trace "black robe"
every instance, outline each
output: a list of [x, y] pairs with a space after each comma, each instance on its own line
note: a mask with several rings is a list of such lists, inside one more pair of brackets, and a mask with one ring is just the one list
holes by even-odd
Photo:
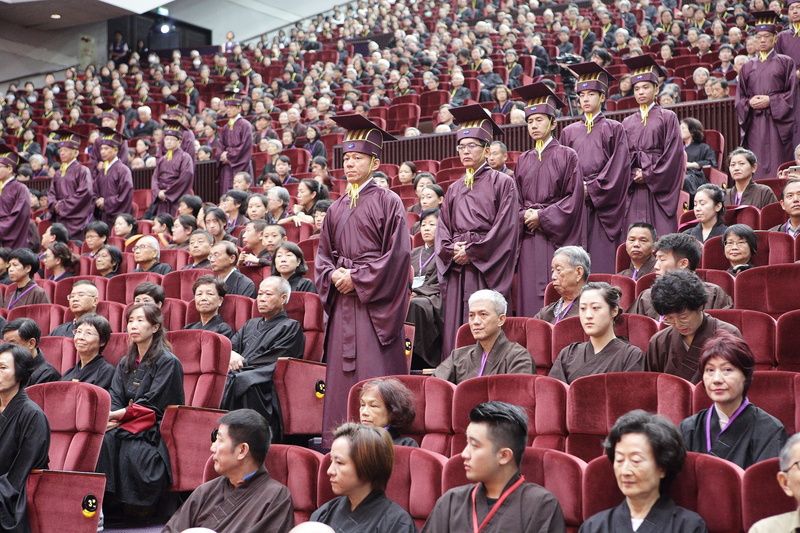
[[34, 365], [33, 372], [28, 381], [27, 386], [57, 381], [61, 380], [61, 375], [51, 364], [47, 362], [41, 350], [37, 348], [39, 354], [33, 359]]
[[707, 237], [703, 239], [703, 229], [701, 223], [687, 230], [684, 230], [683, 233], [690, 235], [702, 243], [704, 243], [710, 238], [723, 235], [727, 229], [723, 219], [719, 217], [717, 223], [712, 228]]
[[405, 446], [419, 448], [419, 443], [411, 437], [406, 437], [402, 436], [396, 428], [392, 427], [388, 427], [387, 430], [392, 438], [394, 446]]
[[561, 351], [548, 375], [568, 384], [581, 377], [596, 374], [632, 371], [642, 371], [644, 366], [644, 353], [637, 347], [615, 338], [599, 352], [595, 353], [591, 342], [572, 343]]
[[76, 321], [74, 320], [62, 324], [58, 326], [51, 332], [49, 336], [56, 337], [66, 337], [73, 338], [76, 325]]
[[237, 270], [233, 269], [225, 282], [227, 290], [227, 294], [248, 296], [250, 298], [256, 298], [257, 290], [252, 280], [242, 274]]
[[[707, 533], [706, 524], [700, 516], [694, 512], [678, 506], [673, 501], [669, 496], [663, 495], [654, 505], [635, 533]], [[603, 511], [594, 515], [584, 522], [580, 528], [579, 533], [633, 533], [630, 511], [626, 499], [621, 504], [614, 508]]]
[[156, 261], [149, 269], [145, 271], [139, 266], [131, 272], [147, 272], [165, 275], [172, 272], [172, 268], [169, 264], [163, 263]]
[[182, 329], [187, 330], [204, 330], [218, 333], [232, 339], [235, 333], [230, 325], [223, 321], [221, 316], [217, 314], [203, 326], [202, 321], [200, 321], [188, 324]]
[[415, 326], [414, 355], [432, 367], [437, 366], [441, 361], [441, 339], [443, 323], [443, 317], [442, 302], [437, 269], [435, 259], [433, 255], [435, 250], [433, 246], [429, 247], [422, 246], [411, 250], [411, 264], [414, 269], [414, 282], [406, 321]]
[[330, 526], [337, 532], [358, 533], [417, 533], [418, 529], [410, 515], [396, 503], [388, 498], [383, 491], [373, 490], [354, 510], [350, 510], [350, 502], [347, 496], [341, 496], [324, 504], [311, 515], [310, 520], [324, 523]]
[[318, 294], [316, 287], [311, 279], [306, 278], [299, 274], [295, 273], [288, 280], [292, 292], [306, 292], [316, 294]]
[[0, 531], [12, 533], [28, 533], [30, 529], [26, 513], [26, 482], [31, 469], [47, 469], [49, 464], [50, 427], [47, 418], [37, 404], [29, 399], [25, 391], [21, 389], [8, 404], [0, 415]]
[[84, 366], [79, 360], [76, 365], [65, 372], [60, 381], [74, 381], [87, 383], [95, 385], [104, 389], [109, 390], [111, 386], [115, 372], [115, 367], [105, 360], [101, 354], [99, 354]]
[[704, 409], [682, 421], [680, 425], [687, 451], [706, 453], [728, 460], [745, 469], [755, 463], [779, 456], [782, 447], [786, 440], [786, 432], [783, 425], [779, 420], [752, 404], [748, 405], [720, 436], [720, 424], [717, 409], [711, 406], [712, 414], [710, 423], [712, 447], [708, 451], [706, 439], [706, 420], [708, 409]]

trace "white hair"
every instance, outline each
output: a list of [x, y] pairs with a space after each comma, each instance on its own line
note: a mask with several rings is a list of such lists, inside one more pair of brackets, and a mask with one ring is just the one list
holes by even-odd
[[479, 301], [487, 301], [491, 302], [493, 307], [498, 315], [504, 315], [507, 311], [507, 302], [501, 293], [490, 289], [484, 289], [475, 292], [469, 297], [468, 304], [470, 307], [475, 303]]

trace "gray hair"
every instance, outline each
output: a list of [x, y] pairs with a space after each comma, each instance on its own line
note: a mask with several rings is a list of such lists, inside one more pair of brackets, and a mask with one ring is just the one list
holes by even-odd
[[505, 315], [507, 311], [507, 302], [503, 295], [495, 290], [488, 289], [484, 289], [475, 292], [469, 297], [468, 304], [471, 307], [475, 302], [482, 301], [490, 301], [498, 315]]
[[275, 145], [279, 151], [283, 150], [283, 147], [282, 142], [276, 139], [270, 139], [266, 142], [269, 144]]
[[152, 114], [151, 108], [149, 106], [143, 105], [144, 106], [140, 106], [137, 110], [138, 113], [143, 113], [149, 116]]
[[157, 239], [150, 235], [146, 235], [139, 238], [138, 244], [146, 244], [150, 246], [156, 250], [156, 260], [158, 261], [160, 258], [160, 246]]
[[626, 40], [630, 37], [630, 34], [626, 28], [618, 28], [615, 33], [615, 37], [621, 33], [622, 34], [623, 34]]
[[565, 246], [556, 250], [553, 257], [560, 255], [565, 255], [569, 264], [575, 268], [580, 267], [584, 269], [583, 280], [586, 283], [591, 272], [591, 259], [588, 253], [581, 246]]
[[796, 433], [787, 439], [780, 452], [779, 459], [779, 467], [781, 471], [785, 472], [792, 466], [792, 449], [800, 440], [800, 433]]
[[274, 195], [275, 199], [281, 201], [284, 207], [288, 206], [290, 202], [290, 195], [287, 189], [283, 187], [274, 187], [267, 191], [267, 197]]
[[44, 157], [39, 154], [33, 154], [29, 157], [29, 161], [33, 162], [34, 161], [35, 161], [39, 163], [44, 167], [45, 161]]
[[291, 294], [291, 287], [289, 283], [285, 278], [278, 276], [271, 276], [264, 278], [263, 283], [267, 281], [273, 281], [277, 283], [277, 287], [279, 295], [287, 295], [286, 304], [288, 304]]

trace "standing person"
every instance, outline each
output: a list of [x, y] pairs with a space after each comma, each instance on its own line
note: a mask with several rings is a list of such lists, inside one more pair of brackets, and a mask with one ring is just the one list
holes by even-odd
[[[175, 121], [184, 126], [184, 131], [181, 140], [181, 149], [191, 157], [193, 161], [196, 159], [196, 148], [195, 144], [196, 138], [194, 133], [191, 128], [187, 127], [185, 114], [186, 106], [171, 96], [164, 100], [167, 105], [166, 114], [167, 118]], [[162, 140], [157, 149], [157, 155], [160, 157], [167, 151]]]
[[658, 236], [675, 232], [678, 226], [677, 213], [680, 192], [682, 188], [685, 171], [685, 157], [678, 119], [674, 112], [661, 108], [656, 101], [660, 77], [666, 77], [666, 71], [656, 63], [650, 55], [643, 55], [623, 60], [633, 73], [632, 79], [634, 96], [639, 106], [639, 112], [627, 117], [622, 123], [628, 137], [631, 156], [632, 180], [630, 184], [626, 224], [645, 222], [655, 226]]
[[70, 238], [82, 240], [85, 226], [93, 219], [94, 203], [93, 181], [89, 169], [80, 164], [77, 159], [83, 136], [64, 129], [60, 129], [55, 132], [59, 136], [58, 149], [61, 166], [54, 176], [48, 194], [48, 208], [52, 216], [52, 221], [61, 223], [67, 228]]
[[233, 176], [239, 172], [247, 172], [253, 176], [252, 160], [253, 128], [249, 121], [241, 117], [241, 110], [242, 96], [236, 91], [225, 91], [223, 99], [228, 120], [220, 132], [219, 179], [220, 195], [224, 195], [229, 190], [233, 188]]
[[587, 225], [587, 251], [592, 258], [593, 271], [600, 273], [614, 273], [616, 250], [624, 237], [624, 216], [627, 205], [627, 196], [630, 174], [630, 155], [627, 136], [622, 125], [617, 121], [606, 118], [601, 109], [607, 95], [610, 81], [616, 79], [600, 66], [593, 62], [573, 65], [569, 68], [579, 75], [577, 86], [580, 107], [583, 114], [582, 120], [565, 127], [560, 136], [560, 142], [576, 151], [583, 180]]
[[7, 247], [12, 249], [25, 248], [30, 245], [30, 235], [29, 230], [31, 215], [30, 193], [27, 187], [16, 179], [15, 175], [19, 164], [26, 162], [17, 152], [13, 146], [6, 144], [0, 144], [0, 229], [0, 247]]
[[384, 142], [395, 138], [358, 114], [334, 117], [335, 122], [348, 130], [342, 146], [345, 176], [348, 182], [348, 192], [331, 205], [324, 220], [315, 262], [316, 286], [329, 317], [326, 336], [327, 373], [323, 428], [325, 438], [330, 438], [330, 432], [346, 419], [348, 392], [352, 385], [364, 379], [408, 372], [404, 348], [404, 322], [408, 301], [408, 283], [410, 272], [410, 241], [404, 206], [396, 194], [377, 186], [372, 175], [379, 167]]
[[757, 57], [745, 63], [739, 73], [739, 85], [735, 97], [735, 106], [740, 126], [744, 132], [742, 145], [756, 153], [759, 165], [755, 173], [756, 180], [776, 177], [778, 168], [783, 162], [793, 160], [794, 131], [796, 127], [796, 113], [797, 79], [794, 61], [790, 57], [779, 54], [773, 48], [777, 31], [776, 13], [769, 11], [759, 11], [752, 14], [756, 17], [755, 33]]
[[438, 207], [422, 211], [420, 218], [420, 232], [424, 245], [411, 250], [411, 262], [414, 272], [407, 321], [415, 326], [416, 330], [413, 351], [412, 366], [423, 368], [437, 366], [441, 361], [442, 304], [439, 279], [435, 261], [435, 235], [440, 213]]
[[194, 161], [180, 146], [181, 139], [183, 134], [183, 127], [180, 123], [168, 119], [164, 128], [164, 145], [166, 149], [166, 153], [158, 159], [151, 180], [151, 188], [153, 196], [153, 202], [147, 213], [152, 216], [162, 213], [172, 214], [176, 213], [182, 197], [191, 191], [194, 181]]
[[[116, 131], [118, 130], [118, 126], [120, 114], [118, 110], [112, 105], [106, 102], [100, 102], [96, 106], [103, 111], [100, 116], [101, 123], [101, 127]], [[104, 165], [101, 157], [102, 135], [92, 144], [92, 149], [89, 154], [89, 160], [87, 164], [92, 174], [93, 179], [96, 179], [102, 172]], [[129, 166], [129, 155], [126, 143], [125, 149], [120, 151], [118, 156], [123, 165]]]
[[450, 110], [461, 127], [456, 133], [457, 149], [462, 165], [466, 168], [466, 176], [449, 187], [442, 205], [436, 233], [435, 252], [443, 304], [445, 310], [442, 334], [442, 354], [449, 356], [455, 346], [455, 339], [459, 327], [467, 321], [469, 314], [468, 300], [471, 294], [482, 289], [494, 289], [509, 301], [513, 275], [519, 248], [519, 227], [516, 221], [519, 210], [519, 198], [514, 179], [491, 168], [486, 160], [489, 145], [501, 131], [480, 105], [476, 104]]
[[[584, 190], [578, 156], [574, 149], [560, 145], [552, 134], [557, 112], [564, 104], [544, 83], [538, 83], [518, 88], [516, 92], [526, 101], [525, 114], [529, 134], [535, 143], [534, 148], [523, 153], [518, 160], [514, 176], [521, 199], [516, 226], [522, 230], [521, 246], [517, 266], [519, 278], [516, 302], [516, 316], [533, 317], [543, 306], [545, 289], [551, 277], [550, 272], [552, 259], [557, 248], [570, 245], [585, 246], [586, 224]], [[503, 273], [510, 278], [510, 272]]]
[[127, 153], [126, 137], [111, 129], [103, 127], [100, 130], [100, 136], [96, 142], [96, 149], [99, 145], [100, 168], [96, 173], [94, 181], [95, 211], [94, 218], [112, 226], [118, 214], [133, 213], [133, 184], [131, 170], [125, 165], [120, 156], [121, 150]]

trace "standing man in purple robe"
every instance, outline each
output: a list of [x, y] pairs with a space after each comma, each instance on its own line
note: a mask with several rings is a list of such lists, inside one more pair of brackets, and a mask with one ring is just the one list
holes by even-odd
[[409, 234], [404, 206], [396, 194], [377, 185], [372, 176], [380, 164], [384, 141], [395, 138], [364, 117], [355, 114], [332, 118], [348, 131], [342, 146], [344, 174], [348, 182], [347, 192], [329, 207], [320, 234], [319, 247], [315, 260], [316, 284], [320, 297], [329, 316], [325, 340], [327, 367], [323, 428], [323, 439], [329, 444], [332, 430], [346, 420], [348, 393], [353, 384], [365, 379], [408, 372], [405, 350], [404, 322], [407, 312], [411, 271]]
[[16, 179], [15, 173], [20, 164], [27, 161], [17, 153], [16, 147], [6, 144], [0, 144], [0, 247], [7, 247], [12, 249], [27, 248], [30, 244], [30, 234], [29, 229], [31, 218], [31, 212], [30, 193], [27, 187]]
[[[775, 41], [774, 49], [775, 53], [788, 56], [794, 61], [795, 75], [798, 80], [800, 80], [800, 0], [789, 0], [785, 3], [788, 13], [788, 17], [789, 23], [788, 27], [779, 33]], [[794, 135], [793, 146], [800, 144], [800, 101], [795, 106]]]
[[560, 144], [553, 135], [557, 110], [565, 105], [543, 82], [517, 88], [516, 92], [526, 101], [525, 110], [528, 132], [535, 143], [534, 148], [525, 152], [519, 157], [515, 171], [515, 179], [521, 198], [521, 205], [518, 211], [515, 224], [522, 232], [518, 265], [518, 282], [516, 300], [516, 316], [534, 317], [543, 306], [545, 289], [551, 278], [551, 265], [555, 250], [561, 247], [570, 245], [585, 246], [586, 234], [586, 213], [584, 197], [584, 187], [577, 153], [571, 148]]
[[253, 176], [252, 160], [253, 126], [241, 116], [241, 95], [235, 91], [225, 91], [223, 99], [228, 118], [227, 122], [220, 132], [219, 180], [220, 188], [220, 196], [224, 195], [227, 191], [233, 188], [233, 176], [239, 172], [246, 172]]
[[580, 167], [584, 182], [584, 195], [587, 213], [587, 252], [591, 255], [593, 272], [612, 274], [616, 271], [615, 261], [617, 248], [625, 239], [624, 217], [627, 205], [627, 195], [630, 178], [630, 155], [627, 136], [621, 123], [607, 118], [602, 112], [602, 106], [607, 94], [610, 80], [615, 78], [595, 62], [576, 64], [569, 67], [579, 76], [577, 87], [580, 108], [583, 113], [582, 120], [565, 127], [560, 136], [560, 143], [573, 149], [578, 153]]
[[151, 187], [153, 195], [153, 203], [147, 212], [153, 216], [162, 213], [175, 214], [179, 206], [181, 197], [190, 193], [194, 180], [194, 162], [190, 156], [180, 148], [180, 143], [185, 127], [177, 121], [166, 119], [164, 130], [164, 142], [166, 153], [158, 159], [151, 181]]
[[95, 205], [94, 200], [93, 180], [90, 171], [77, 160], [83, 136], [65, 129], [59, 129], [55, 131], [58, 136], [58, 152], [61, 164], [61, 168], [55, 173], [48, 194], [48, 209], [52, 216], [53, 223], [59, 222], [65, 226], [71, 239], [83, 240], [84, 228], [92, 220]]
[[[196, 151], [195, 142], [196, 138], [194, 133], [188, 126], [185, 112], [186, 106], [174, 97], [171, 96], [163, 101], [167, 104], [166, 114], [167, 118], [181, 123], [184, 127], [180, 148], [189, 155], [194, 162], [196, 155]], [[166, 151], [163, 141], [158, 146], [157, 156], [162, 156]]]
[[94, 219], [104, 221], [109, 227], [113, 226], [117, 215], [126, 213], [133, 214], [133, 186], [131, 170], [121, 162], [119, 155], [121, 148], [127, 152], [126, 138], [121, 134], [109, 128], [102, 127], [98, 138], [101, 161], [101, 167], [94, 180], [95, 212]]
[[633, 72], [632, 80], [634, 95], [640, 111], [625, 118], [622, 124], [627, 135], [631, 157], [632, 180], [629, 187], [628, 207], [625, 226], [638, 222], [645, 222], [655, 226], [658, 236], [676, 232], [678, 227], [677, 210], [685, 172], [685, 157], [679, 122], [675, 113], [660, 107], [656, 101], [660, 77], [666, 77], [667, 73], [648, 54], [622, 60]]
[[739, 85], [735, 97], [735, 107], [740, 125], [744, 133], [742, 145], [755, 153], [759, 164], [754, 176], [757, 180], [777, 177], [778, 167], [783, 163], [794, 159], [793, 155], [796, 116], [797, 80], [795, 63], [790, 57], [777, 53], [774, 49], [777, 30], [777, 15], [772, 11], [759, 11], [752, 14], [756, 18], [755, 33], [757, 52], [756, 57], [743, 65], [739, 74]]
[[510, 301], [514, 269], [519, 251], [519, 228], [516, 219], [519, 209], [519, 195], [513, 178], [490, 167], [486, 159], [490, 144], [502, 131], [479, 104], [450, 109], [460, 128], [457, 132], [457, 150], [462, 164], [466, 169], [466, 176], [449, 187], [442, 205], [436, 233], [435, 251], [444, 311], [442, 351], [443, 358], [449, 357], [455, 347], [456, 334], [460, 326], [467, 322], [469, 314], [469, 297], [480, 289], [493, 289]]
[[[101, 119], [101, 126], [118, 132], [120, 113], [114, 106], [106, 102], [102, 102], [96, 105], [102, 110]], [[93, 179], [96, 179], [103, 169], [103, 161], [101, 155], [101, 141], [99, 137], [94, 143], [89, 158], [88, 166], [92, 174]], [[124, 150], [120, 150], [118, 154], [119, 159], [123, 165], [128, 166], [129, 162], [129, 153], [126, 145]]]

